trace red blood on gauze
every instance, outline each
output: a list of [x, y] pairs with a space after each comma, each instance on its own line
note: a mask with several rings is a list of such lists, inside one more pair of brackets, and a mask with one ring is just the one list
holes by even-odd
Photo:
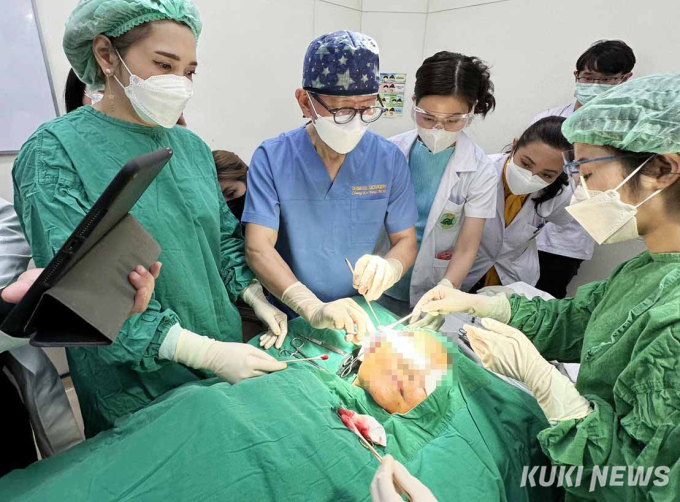
[[364, 438], [374, 443], [382, 446], [386, 446], [386, 434], [384, 428], [377, 420], [370, 416], [366, 415], [361, 415], [356, 412], [339, 408], [338, 413], [342, 421], [347, 428], [359, 436]]

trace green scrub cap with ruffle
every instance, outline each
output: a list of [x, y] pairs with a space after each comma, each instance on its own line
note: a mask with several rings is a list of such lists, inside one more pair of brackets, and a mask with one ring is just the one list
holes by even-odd
[[96, 36], [103, 34], [111, 38], [118, 37], [143, 23], [162, 20], [173, 20], [187, 25], [192, 31], [197, 41], [201, 32], [202, 25], [199, 13], [191, 0], [80, 0], [66, 23], [63, 44], [64, 51], [71, 65], [79, 79], [92, 88], [103, 88], [103, 81], [92, 51], [92, 42]]

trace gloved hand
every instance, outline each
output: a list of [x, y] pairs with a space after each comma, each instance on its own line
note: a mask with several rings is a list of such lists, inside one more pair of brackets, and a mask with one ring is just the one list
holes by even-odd
[[297, 282], [287, 288], [280, 299], [298, 314], [308, 321], [312, 327], [319, 329], [329, 328], [346, 331], [345, 341], [360, 344], [367, 331], [368, 316], [354, 300], [346, 298], [327, 303], [321, 302], [303, 283]]
[[445, 322], [445, 316], [436, 314], [427, 313], [423, 318], [413, 323], [409, 324], [408, 328], [413, 330], [422, 329], [428, 329], [434, 331], [438, 331]]
[[363, 255], [356, 263], [354, 268], [353, 283], [354, 288], [369, 301], [377, 300], [382, 294], [396, 283], [401, 278], [403, 271], [403, 266], [400, 261], [392, 258], [386, 259], [379, 256], [371, 255]]
[[[438, 313], [427, 313], [423, 318], [418, 320], [422, 311], [419, 311], [419, 306], [421, 305], [422, 297], [414, 309], [411, 320], [416, 319], [416, 321], [410, 324], [408, 328], [415, 329], [423, 328], [438, 331], [445, 322], [444, 315], [438, 315]], [[444, 277], [439, 282], [437, 287], [441, 286], [444, 288], [456, 289], [448, 279]]]
[[472, 348], [487, 369], [523, 382], [529, 387], [550, 422], [584, 418], [592, 411], [589, 401], [579, 394], [572, 382], [541, 356], [530, 340], [520, 331], [495, 320], [486, 318], [481, 320], [485, 329], [467, 325], [464, 327]]
[[268, 326], [268, 331], [260, 337], [260, 345], [267, 351], [276, 342], [276, 348], [280, 349], [287, 334], [287, 315], [268, 302], [261, 285], [256, 279], [242, 292], [241, 297], [247, 304], [253, 308], [255, 314], [264, 324]]
[[[513, 289], [506, 286], [500, 286], [489, 286], [482, 288], [477, 291], [477, 294], [481, 295], [490, 296], [494, 296], [498, 294], [502, 294], [508, 297], [514, 295], [518, 295]], [[527, 297], [523, 293], [518, 296]]]
[[444, 316], [456, 312], [468, 313], [480, 317], [488, 317], [505, 323], [510, 321], [511, 311], [510, 303], [504, 295], [497, 295], [493, 297], [464, 293], [454, 288], [448, 279], [444, 278], [439, 284], [425, 294], [417, 304], [413, 312], [412, 320], [417, 320], [423, 312], [436, 316]]
[[382, 462], [375, 475], [371, 484], [370, 489], [371, 497], [373, 502], [403, 502], [402, 498], [395, 486], [395, 479], [409, 496], [412, 502], [437, 502], [431, 491], [416, 478], [412, 476], [404, 466], [398, 462], [390, 455], [385, 455]]
[[285, 369], [287, 365], [278, 361], [266, 353], [248, 344], [221, 342], [183, 329], [178, 338], [173, 359], [174, 361], [195, 369], [209, 370], [224, 381], [234, 384], [242, 380]]

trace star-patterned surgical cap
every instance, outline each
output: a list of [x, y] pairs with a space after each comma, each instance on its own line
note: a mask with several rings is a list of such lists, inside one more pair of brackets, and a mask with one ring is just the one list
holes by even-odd
[[350, 96], [373, 94], [377, 94], [379, 87], [379, 47], [374, 39], [361, 33], [348, 31], [339, 31], [318, 37], [309, 46], [306, 52], [303, 68], [303, 78], [302, 87], [306, 90], [325, 95]]

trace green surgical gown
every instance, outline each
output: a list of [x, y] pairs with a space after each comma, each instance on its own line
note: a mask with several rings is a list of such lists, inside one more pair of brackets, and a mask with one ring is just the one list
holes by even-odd
[[[619, 266], [608, 280], [580, 287], [573, 299], [544, 301], [540, 299], [529, 300], [515, 296], [511, 297], [512, 315], [511, 325], [524, 332], [546, 359], [581, 363], [577, 384], [578, 391], [591, 402], [594, 412], [583, 419], [564, 421], [541, 432], [539, 438], [543, 449], [555, 465], [584, 466], [582, 487], [567, 487], [568, 500], [631, 501], [645, 500], [664, 501], [678, 500], [680, 490], [680, 254], [651, 254], [646, 252]], [[647, 468], [668, 467], [668, 483], [661, 487], [651, 482], [646, 486], [601, 487], [599, 482], [590, 493], [590, 477], [593, 467], [629, 466]]]
[[38, 268], [46, 266], [122, 166], [130, 159], [164, 147], [172, 148], [174, 155], [131, 212], [161, 246], [163, 269], [148, 309], [126, 321], [114, 343], [107, 347], [67, 349], [70, 370], [79, 399], [88, 438], [111, 427], [115, 419], [140, 409], [170, 389], [204, 376], [185, 367], [158, 357], [159, 348], [172, 325], [179, 323], [186, 329], [224, 341], [242, 341], [241, 321], [233, 302], [254, 277], [245, 264], [244, 245], [239, 223], [228, 210], [218, 186], [214, 162], [209, 147], [196, 135], [184, 128], [146, 127], [116, 120], [87, 106], [42, 125], [22, 147], [13, 169], [16, 207]]
[[[375, 417], [385, 428], [388, 445], [376, 447], [382, 455], [390, 453], [431, 490], [440, 502], [532, 502], [559, 501], [560, 491], [556, 487], [522, 486], [523, 466], [549, 466], [535, 436], [548, 425], [534, 398], [501, 380], [455, 351], [448, 385], [441, 385], [420, 405], [403, 415], [385, 413], [364, 390], [335, 375], [343, 357], [331, 352], [327, 361], [318, 361], [331, 372], [323, 372], [306, 363], [289, 366], [286, 370], [231, 385], [214, 380], [190, 383], [170, 392], [146, 408], [116, 422], [114, 428], [63, 453], [0, 479], [0, 491], [8, 501], [36, 502], [62, 500], [72, 502], [122, 500], [149, 501], [314, 501], [370, 501], [370, 484], [379, 464], [340, 421], [336, 410], [341, 407]], [[301, 317], [291, 321], [284, 348], [292, 351], [291, 342], [297, 336], [311, 337], [350, 352], [353, 348], [339, 331], [313, 329]], [[307, 340], [301, 350], [308, 356], [327, 352]], [[383, 324], [394, 320], [376, 305], [375, 309]], [[273, 349], [268, 352], [282, 359], [290, 358]]]

